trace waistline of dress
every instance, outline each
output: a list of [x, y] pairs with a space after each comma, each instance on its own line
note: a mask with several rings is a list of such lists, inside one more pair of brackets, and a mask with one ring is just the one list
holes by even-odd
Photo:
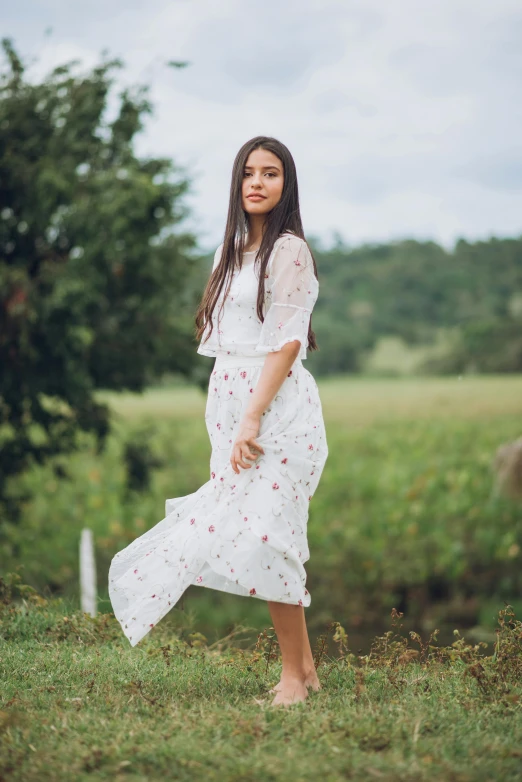
[[[246, 368], [252, 366], [263, 366], [266, 358], [266, 354], [261, 354], [258, 356], [245, 356], [237, 355], [217, 354], [215, 360], [213, 369], [218, 370], [228, 368]], [[302, 359], [297, 357], [292, 366], [302, 365]]]

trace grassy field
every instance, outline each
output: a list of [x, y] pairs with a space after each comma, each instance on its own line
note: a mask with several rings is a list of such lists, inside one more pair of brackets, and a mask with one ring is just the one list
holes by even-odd
[[[319, 487], [310, 505], [309, 534], [311, 557], [306, 566], [312, 602], [307, 614], [311, 634], [316, 639], [331, 620], [346, 625], [363, 650], [372, 634], [386, 625], [392, 607], [404, 612], [406, 622], [426, 633], [438, 626], [446, 639], [454, 627], [469, 628], [472, 637], [493, 641], [496, 616], [505, 601], [522, 611], [522, 505], [495, 494], [491, 462], [498, 446], [522, 434], [522, 377], [424, 378], [381, 380], [341, 377], [319, 382], [330, 452]], [[77, 561], [80, 530], [90, 526], [95, 536], [101, 611], [110, 611], [106, 585], [108, 565], [114, 553], [163, 517], [165, 498], [188, 495], [209, 479], [210, 447], [204, 421], [205, 395], [197, 389], [182, 386], [151, 390], [143, 395], [103, 395], [115, 410], [116, 426], [105, 453], [98, 455], [89, 439], [64, 465], [72, 480], [60, 480], [50, 467], [32, 470], [23, 481], [35, 497], [26, 504], [20, 525], [3, 522], [0, 540], [0, 558], [3, 574], [23, 564], [23, 579], [38, 589], [77, 599]], [[190, 587], [179, 606], [211, 641], [229, 632], [240, 622], [260, 629], [270, 620], [265, 602]], [[143, 492], [128, 491], [122, 453], [128, 440], [162, 462], [152, 473], [150, 486]]]
[[[318, 381], [326, 422], [339, 422], [349, 426], [368, 425], [384, 419], [455, 418], [474, 419], [522, 414], [522, 376], [505, 376], [423, 377], [379, 379], [342, 375]], [[143, 394], [124, 394], [104, 393], [99, 397], [109, 402], [116, 413], [126, 420], [138, 419], [147, 416], [159, 417], [163, 419], [184, 417], [201, 421], [205, 406], [205, 394], [189, 386], [174, 388], [151, 389]]]
[[12, 589], [6, 581], [0, 587], [0, 780], [16, 782], [60, 782], [64, 780], [222, 780], [237, 782], [294, 780], [384, 780], [388, 782], [504, 782], [520, 780], [522, 759], [522, 625], [508, 608], [499, 614], [495, 655], [483, 658], [480, 646], [457, 636], [449, 647], [439, 645], [436, 637], [425, 643], [401, 632], [400, 617], [385, 635], [375, 638], [369, 653], [360, 657], [347, 648], [346, 634], [341, 626], [328, 628], [337, 648], [336, 656], [326, 656], [322, 637], [313, 652], [323, 689], [287, 709], [272, 706], [268, 689], [279, 679], [280, 657], [270, 626], [247, 648], [228, 637], [210, 646], [200, 634], [174, 624], [170, 614], [136, 649], [129, 646], [112, 614], [90, 618], [61, 598], [48, 601], [15, 582]]
[[[187, 495], [208, 479], [210, 448], [204, 422], [205, 395], [188, 387], [152, 390], [141, 397], [106, 395], [116, 414], [116, 426], [105, 453], [98, 454], [89, 440], [64, 464], [72, 481], [60, 480], [51, 467], [34, 470], [23, 479], [35, 493], [18, 525], [3, 521], [0, 556], [0, 782], [60, 782], [64, 780], [274, 780], [383, 780], [387, 782], [501, 782], [521, 779], [522, 765], [522, 665], [521, 584], [522, 513], [520, 504], [495, 494], [491, 461], [499, 444], [520, 437], [522, 425], [522, 378], [372, 380], [341, 378], [320, 382], [330, 453], [320, 485], [310, 507], [308, 581], [313, 603], [306, 612], [322, 689], [289, 710], [271, 708], [268, 690], [279, 678], [280, 658], [265, 602], [191, 587], [183, 599], [135, 649], [128, 644], [110, 610], [106, 589], [107, 567], [114, 552], [162, 518], [165, 498]], [[95, 533], [101, 612], [94, 620], [78, 611], [77, 560], [80, 531], [87, 526]], [[147, 491], [130, 491], [122, 454], [128, 441], [160, 460]], [[42, 591], [41, 596], [5, 574], [23, 564], [23, 581]], [[405, 616], [390, 620], [394, 606]]]

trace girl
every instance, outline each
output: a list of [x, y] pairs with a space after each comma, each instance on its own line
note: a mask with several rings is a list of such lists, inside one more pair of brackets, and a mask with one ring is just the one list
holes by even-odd
[[273, 691], [272, 705], [288, 705], [306, 699], [309, 688], [320, 690], [307, 632], [303, 608], [311, 604], [304, 566], [309, 557], [307, 538], [308, 507], [319, 481], [328, 453], [322, 409], [316, 382], [302, 363], [308, 349], [318, 349], [310, 318], [319, 288], [315, 261], [306, 243], [300, 215], [295, 164], [288, 148], [272, 137], [257, 136], [242, 146], [234, 162], [225, 237], [215, 254], [212, 271], [195, 319], [198, 353], [216, 358], [209, 382], [205, 419], [212, 447], [209, 481], [193, 494], [166, 500], [166, 517], [113, 558], [109, 573], [109, 591], [115, 614], [133, 647], [176, 604], [190, 583], [267, 601], [282, 654], [282, 676]]

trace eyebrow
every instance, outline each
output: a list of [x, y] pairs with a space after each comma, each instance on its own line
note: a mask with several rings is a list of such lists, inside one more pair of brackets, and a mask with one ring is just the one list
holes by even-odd
[[[274, 165], [267, 165], [269, 166], [264, 166], [261, 168], [266, 169], [274, 169], [279, 171], [280, 170], [279, 167], [278, 167]], [[251, 169], [254, 167], [248, 166], [244, 166], [245, 170], [247, 169]]]

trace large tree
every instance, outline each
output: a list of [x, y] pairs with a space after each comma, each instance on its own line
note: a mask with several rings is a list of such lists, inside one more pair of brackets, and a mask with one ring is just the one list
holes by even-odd
[[[178, 225], [189, 215], [182, 199], [190, 184], [168, 158], [137, 158], [132, 144], [151, 108], [145, 86], [115, 92], [114, 72], [123, 66], [120, 60], [104, 60], [90, 72], [79, 72], [76, 61], [56, 68], [40, 83], [29, 83], [23, 62], [8, 39], [2, 40], [6, 62], [0, 76], [0, 498], [12, 519], [18, 505], [10, 479], [34, 463], [74, 449], [79, 429], [95, 433], [101, 446], [109, 429], [108, 409], [95, 398], [97, 388], [141, 391], [149, 380], [168, 370], [190, 375], [195, 357], [193, 330], [198, 268], [195, 236]], [[113, 120], [106, 119], [110, 107]]]

